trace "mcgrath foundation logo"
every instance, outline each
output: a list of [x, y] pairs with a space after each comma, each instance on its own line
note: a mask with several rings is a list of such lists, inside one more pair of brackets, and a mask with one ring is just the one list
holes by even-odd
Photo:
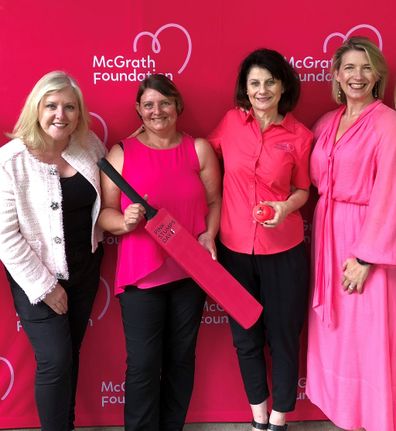
[[158, 36], [165, 30], [173, 27], [178, 29], [183, 32], [187, 40], [188, 48], [186, 56], [182, 65], [178, 70], [178, 74], [182, 73], [186, 67], [190, 59], [192, 50], [192, 43], [191, 38], [188, 32], [185, 28], [178, 24], [172, 23], [163, 26], [159, 28], [155, 34], [150, 32], [144, 31], [138, 34], [135, 38], [133, 44], [133, 51], [137, 53], [137, 46], [139, 39], [143, 36], [147, 36], [152, 38], [152, 51], [155, 53], [159, 53], [161, 50], [161, 45]]
[[100, 286], [101, 286], [105, 293], [105, 301], [101, 310], [97, 318], [97, 320], [101, 320], [105, 315], [106, 314], [109, 307], [111, 295], [110, 287], [107, 281], [102, 277], [100, 277], [101, 282]]
[[342, 43], [349, 38], [355, 32], [359, 30], [365, 30], [365, 34], [368, 29], [370, 33], [374, 34], [377, 40], [377, 44], [381, 52], [383, 47], [383, 42], [382, 37], [378, 29], [373, 26], [369, 24], [360, 24], [352, 28], [345, 34], [338, 32], [331, 33], [325, 40], [323, 44], [323, 52], [327, 54], [328, 46], [329, 42], [334, 38], [340, 38]]
[[221, 306], [210, 299], [208, 299], [205, 303], [204, 307], [204, 311], [203, 315], [201, 319], [201, 325], [227, 325], [229, 322], [228, 316], [224, 310]]
[[108, 406], [115, 405], [123, 405], [125, 402], [125, 381], [121, 382], [106, 381], [102, 381], [101, 388], [101, 407], [104, 408]]
[[[312, 55], [308, 55], [302, 58], [291, 56], [288, 60], [291, 65], [297, 72], [301, 82], [330, 82], [332, 78], [331, 72], [330, 72], [332, 64], [332, 54], [344, 41], [353, 35], [359, 35], [366, 36], [375, 42], [377, 41], [378, 45], [381, 50], [383, 45], [382, 37], [378, 29], [369, 24], [360, 24], [353, 27], [344, 33], [340, 32], [334, 32], [328, 35], [324, 40], [322, 46], [322, 51], [325, 55], [318, 58]], [[329, 53], [329, 45], [332, 44], [332, 51]], [[333, 41], [334, 38], [336, 40], [337, 46]]]
[[[132, 44], [133, 58], [128, 55], [121, 54], [111, 57], [104, 55], [94, 55], [92, 59], [93, 77], [93, 82], [95, 85], [108, 83], [123, 82], [142, 82], [146, 77], [156, 73], [163, 73], [171, 79], [173, 79], [174, 73], [181, 74], [187, 66], [190, 60], [192, 52], [192, 40], [187, 30], [182, 26], [176, 23], [169, 23], [158, 28], [155, 32], [147, 31], [143, 31], [137, 34], [134, 38]], [[179, 37], [187, 43], [186, 51], [180, 64], [174, 64], [174, 70], [163, 72], [161, 65], [157, 65], [157, 58], [163, 47], [160, 41], [168, 31], [173, 29], [177, 31]], [[140, 56], [141, 46], [147, 38], [151, 41], [150, 52]], [[170, 53], [180, 52], [179, 39], [177, 49], [167, 46]]]
[[4, 357], [0, 357], [0, 401], [4, 401], [8, 396], [12, 389], [14, 382], [14, 370], [9, 360]]
[[307, 400], [308, 398], [305, 391], [306, 385], [306, 377], [300, 377], [298, 381], [298, 388], [296, 400], [299, 401]]
[[104, 119], [98, 114], [94, 112], [89, 112], [90, 115], [99, 122], [100, 125], [102, 130], [102, 134], [99, 134], [99, 137], [102, 141], [104, 145], [106, 145], [108, 140], [108, 127]]

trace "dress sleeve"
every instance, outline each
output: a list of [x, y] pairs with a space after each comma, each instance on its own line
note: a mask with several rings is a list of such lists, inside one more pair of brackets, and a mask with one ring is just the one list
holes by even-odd
[[377, 151], [374, 163], [376, 163], [376, 174], [368, 206], [367, 214], [358, 239], [353, 246], [351, 250], [354, 256], [366, 261], [374, 264], [391, 265], [396, 265], [396, 114], [385, 117], [372, 133], [378, 138], [378, 144]]
[[1, 165], [0, 168], [0, 259], [16, 282], [24, 291], [32, 304], [38, 303], [54, 288], [57, 283], [57, 278], [53, 276], [43, 264], [36, 253], [20, 232], [18, 215], [16, 205], [12, 177]]

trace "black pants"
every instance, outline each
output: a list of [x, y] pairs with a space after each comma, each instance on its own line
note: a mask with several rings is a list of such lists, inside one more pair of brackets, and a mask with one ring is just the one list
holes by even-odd
[[182, 431], [192, 392], [194, 379], [196, 342], [205, 300], [205, 294], [190, 278], [175, 282], [149, 289], [141, 289], [130, 286], [119, 296], [126, 340], [127, 362], [124, 418], [126, 431]]
[[42, 431], [66, 431], [74, 429], [74, 412], [78, 373], [80, 348], [88, 322], [99, 282], [100, 263], [103, 255], [103, 249], [101, 245], [94, 254], [89, 251], [75, 251], [69, 265], [70, 279], [58, 281], [66, 290], [68, 297], [68, 312], [64, 315], [59, 315], [43, 302], [31, 305], [26, 295], [19, 285], [14, 281], [8, 272], [7, 276], [10, 284], [16, 310], [21, 320], [22, 326], [32, 345], [37, 363], [35, 381], [35, 395]]
[[262, 303], [264, 310], [260, 319], [252, 328], [245, 330], [231, 318], [230, 323], [246, 393], [250, 404], [260, 404], [268, 398], [269, 392], [267, 381], [267, 371], [263, 349], [267, 340], [269, 346], [272, 362], [272, 387], [273, 409], [282, 412], [292, 411], [295, 406], [297, 390], [299, 365], [299, 340], [306, 314], [308, 287], [308, 274], [306, 254], [303, 243], [287, 251], [271, 255], [252, 255], [237, 253], [227, 249], [224, 245], [220, 245], [219, 250], [220, 261], [248, 291]]

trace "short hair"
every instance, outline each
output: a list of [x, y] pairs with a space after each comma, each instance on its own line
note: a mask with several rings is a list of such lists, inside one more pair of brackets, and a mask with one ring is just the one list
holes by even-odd
[[74, 133], [78, 142], [84, 143], [82, 138], [86, 136], [89, 128], [89, 116], [81, 90], [74, 78], [62, 71], [52, 71], [43, 76], [35, 85], [27, 97], [16, 124], [12, 133], [8, 135], [13, 138], [21, 138], [29, 148], [36, 149], [44, 149], [46, 145], [41, 127], [38, 120], [38, 114], [40, 102], [46, 95], [60, 91], [66, 88], [71, 88], [76, 96], [79, 108], [79, 117], [77, 126]]
[[333, 57], [332, 68], [332, 95], [335, 101], [340, 104], [346, 104], [346, 97], [335, 78], [335, 72], [339, 71], [344, 54], [352, 50], [365, 52], [367, 56], [370, 65], [377, 79], [377, 82], [373, 89], [373, 97], [383, 99], [388, 76], [388, 68], [384, 56], [378, 47], [366, 37], [356, 36], [348, 39], [338, 48]]
[[293, 110], [298, 101], [300, 93], [300, 81], [297, 73], [280, 52], [268, 49], [258, 49], [249, 54], [242, 62], [240, 66], [235, 88], [235, 101], [236, 105], [244, 109], [251, 109], [251, 104], [247, 95], [247, 78], [250, 71], [253, 67], [257, 67], [266, 69], [271, 73], [272, 77], [281, 81], [284, 89], [278, 107], [278, 111], [283, 115]]
[[182, 114], [184, 107], [184, 103], [181, 94], [177, 88], [173, 81], [163, 74], [152, 74], [144, 79], [139, 86], [136, 97], [136, 103], [140, 104], [141, 98], [146, 89], [152, 89], [157, 91], [163, 95], [167, 97], [171, 97], [175, 99], [176, 109], [178, 115]]

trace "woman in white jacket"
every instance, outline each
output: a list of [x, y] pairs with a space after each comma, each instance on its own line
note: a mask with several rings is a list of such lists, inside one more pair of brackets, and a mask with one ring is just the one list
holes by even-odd
[[98, 286], [100, 264], [103, 253], [101, 245], [102, 234], [95, 224], [100, 208], [100, 183], [96, 162], [105, 154], [105, 148], [95, 134], [88, 129], [88, 114], [81, 91], [74, 79], [63, 72], [55, 71], [44, 75], [36, 84], [27, 99], [11, 136], [12, 140], [0, 148], [0, 258], [5, 266], [15, 305], [25, 331], [33, 347], [37, 364], [35, 383], [35, 395], [42, 431], [67, 431], [74, 428], [74, 410], [79, 352]]

